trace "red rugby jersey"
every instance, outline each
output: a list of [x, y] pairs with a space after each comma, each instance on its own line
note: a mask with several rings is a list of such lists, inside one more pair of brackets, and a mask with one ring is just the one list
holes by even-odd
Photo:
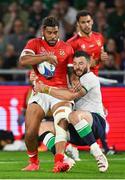
[[[73, 51], [82, 50], [86, 52], [91, 56], [93, 56], [94, 60], [100, 60], [101, 51], [103, 47], [104, 43], [104, 39], [102, 35], [101, 34], [96, 32], [92, 32], [92, 34], [88, 37], [84, 36], [80, 36], [79, 34], [74, 35], [72, 38], [67, 41], [72, 47], [75, 50]], [[99, 68], [99, 64], [97, 65], [93, 68], [91, 68], [91, 72], [92, 70], [97, 76]]]
[[45, 78], [44, 76], [39, 73], [37, 69], [37, 65], [34, 65], [33, 68], [34, 69], [36, 74], [43, 83], [49, 85], [49, 86], [62, 87], [67, 87], [67, 66], [72, 66], [73, 62], [72, 63], [73, 57], [73, 52], [74, 54], [72, 47], [67, 43], [63, 41], [58, 41], [55, 46], [49, 46], [46, 41], [41, 38], [35, 38], [33, 39], [28, 41], [28, 42], [25, 47], [23, 51], [28, 51], [32, 52], [37, 55], [54, 55], [57, 57], [58, 63], [56, 67], [56, 69], [53, 77], [50, 79]]

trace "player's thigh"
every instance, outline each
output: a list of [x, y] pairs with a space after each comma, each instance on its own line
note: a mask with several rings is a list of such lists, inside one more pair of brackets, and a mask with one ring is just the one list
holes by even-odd
[[32, 130], [38, 130], [39, 124], [40, 126], [40, 121], [42, 120], [45, 115], [44, 110], [36, 103], [32, 103], [27, 106], [26, 115], [26, 123], [25, 121], [26, 127], [26, 131], [27, 129]]
[[41, 107], [41, 110], [42, 108], [45, 114], [46, 115], [49, 109], [50, 103], [50, 99], [51, 97], [46, 94], [42, 93], [36, 93], [35, 95], [33, 91], [29, 99], [28, 104], [31, 104], [35, 102], [36, 103]]
[[91, 113], [87, 111], [76, 110], [76, 111], [71, 112], [69, 116], [69, 122], [73, 124], [75, 124], [84, 119], [85, 120], [86, 120], [91, 126], [93, 122], [93, 118]]
[[39, 131], [39, 135], [43, 134], [45, 132], [49, 131], [53, 133], [54, 134], [55, 134], [54, 123], [51, 121], [44, 121], [40, 123]]

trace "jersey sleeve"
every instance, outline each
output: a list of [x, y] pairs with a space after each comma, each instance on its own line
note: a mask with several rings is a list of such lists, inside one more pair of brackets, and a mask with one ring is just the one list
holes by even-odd
[[36, 54], [37, 50], [37, 43], [35, 39], [32, 39], [28, 41], [21, 54], [21, 56], [25, 55], [25, 52], [29, 52], [33, 54]]
[[67, 41], [67, 42], [73, 49], [75, 52], [77, 49], [77, 44], [76, 39], [77, 35], [75, 35], [75, 36], [71, 38], [68, 40]]
[[87, 74], [81, 77], [80, 80], [81, 85], [84, 87], [87, 92], [89, 91], [96, 86], [97, 86], [98, 83], [99, 85], [99, 81], [94, 75], [93, 77], [92, 73], [87, 73]]

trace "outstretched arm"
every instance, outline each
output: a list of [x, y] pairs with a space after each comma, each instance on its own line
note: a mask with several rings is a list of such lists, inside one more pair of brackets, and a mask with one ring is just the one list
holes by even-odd
[[81, 86], [81, 88], [80, 86], [77, 92], [75, 92], [72, 90], [68, 89], [64, 89], [52, 87], [50, 87], [41, 83], [42, 82], [36, 82], [35, 86], [34, 88], [36, 92], [38, 92], [45, 93], [57, 98], [65, 100], [73, 100], [80, 97], [84, 96], [86, 94], [86, 90]]

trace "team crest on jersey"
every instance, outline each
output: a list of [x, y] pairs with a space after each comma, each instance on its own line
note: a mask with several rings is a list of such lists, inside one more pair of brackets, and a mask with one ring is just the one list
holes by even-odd
[[81, 47], [83, 50], [87, 47], [85, 45], [84, 43]]
[[59, 49], [59, 53], [62, 57], [63, 56], [65, 55], [65, 51], [61, 49]]
[[40, 49], [40, 54], [43, 56], [47, 54], [47, 52], [42, 46]]
[[102, 41], [98, 40], [96, 41], [98, 46], [101, 46], [101, 42]]

